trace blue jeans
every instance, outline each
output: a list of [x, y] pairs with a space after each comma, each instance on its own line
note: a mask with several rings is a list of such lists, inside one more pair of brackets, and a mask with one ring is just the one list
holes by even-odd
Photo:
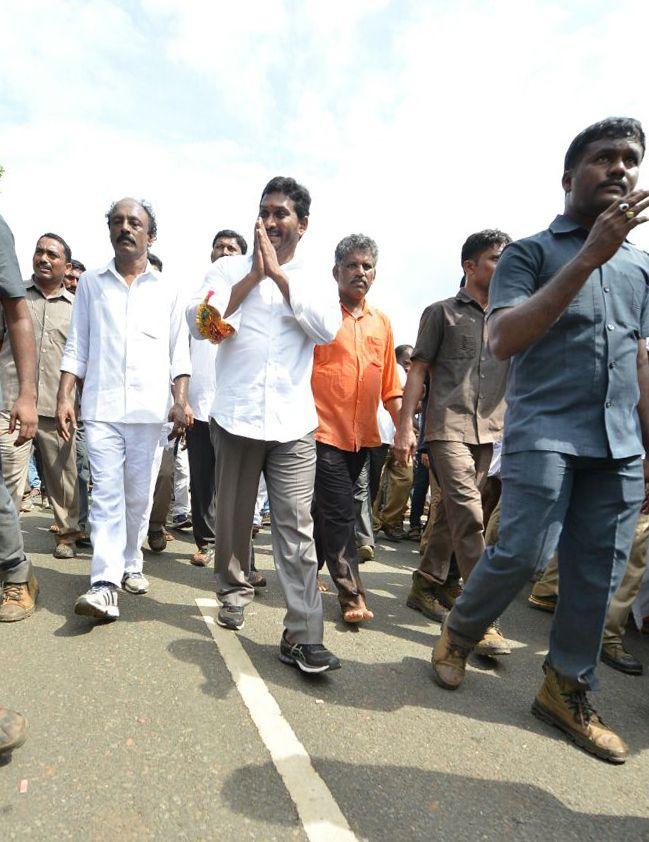
[[547, 661], [562, 677], [596, 689], [595, 670], [599, 657], [608, 603], [624, 572], [644, 491], [642, 461], [640, 457], [617, 460], [604, 458], [577, 457], [550, 451], [526, 451], [503, 455], [500, 537], [497, 544], [485, 550], [448, 618], [449, 633], [457, 644], [473, 646], [480, 640], [489, 624], [499, 617], [519, 591], [557, 550], [559, 567], [559, 598], [553, 620]]
[[31, 569], [31, 564], [25, 556], [22, 535], [15, 506], [5, 484], [2, 474], [0, 469], [0, 583], [23, 583], [29, 580]]

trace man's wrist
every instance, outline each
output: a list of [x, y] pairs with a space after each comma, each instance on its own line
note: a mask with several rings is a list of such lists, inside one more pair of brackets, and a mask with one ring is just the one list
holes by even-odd
[[17, 399], [20, 400], [33, 400], [35, 403], [37, 399], [37, 392], [35, 387], [28, 386], [26, 387], [24, 386], [20, 388]]

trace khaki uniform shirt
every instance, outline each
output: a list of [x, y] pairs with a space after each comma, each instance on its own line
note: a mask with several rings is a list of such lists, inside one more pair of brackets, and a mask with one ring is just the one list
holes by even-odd
[[[36, 375], [38, 396], [37, 403], [38, 414], [47, 417], [54, 417], [56, 413], [56, 399], [60, 375], [60, 366], [71, 318], [74, 296], [63, 287], [51, 296], [47, 298], [35, 283], [31, 280], [26, 283], [25, 298], [32, 317], [36, 343], [37, 361]], [[9, 410], [19, 393], [18, 378], [11, 347], [6, 331], [4, 319], [0, 316], [0, 380], [2, 395], [2, 409]]]
[[422, 314], [418, 335], [412, 358], [428, 363], [430, 370], [430, 387], [425, 424], [424, 441], [458, 441], [470, 444], [490, 444], [502, 437], [505, 404], [504, 400], [508, 363], [496, 360], [488, 350], [485, 311], [461, 288], [456, 296], [430, 305]]

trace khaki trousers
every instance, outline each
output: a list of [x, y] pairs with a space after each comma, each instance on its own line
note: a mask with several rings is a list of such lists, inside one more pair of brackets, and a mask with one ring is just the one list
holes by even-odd
[[[41, 457], [43, 478], [52, 507], [55, 523], [59, 530], [56, 536], [57, 543], [73, 543], [79, 535], [78, 512], [78, 491], [75, 435], [66, 443], [58, 435], [54, 418], [39, 415], [36, 439]], [[27, 480], [31, 442], [16, 448], [12, 445], [16, 435], [11, 436], [1, 435], [8, 429], [9, 413], [3, 412], [0, 418], [0, 440], [2, 444], [2, 468], [8, 490], [18, 511]]]
[[441, 490], [443, 505], [438, 507], [426, 555], [426, 570], [422, 573], [434, 582], [444, 584], [448, 576], [450, 564], [449, 539], [450, 535], [450, 548], [455, 554], [460, 572], [465, 582], [485, 549], [481, 491], [486, 481], [491, 461], [493, 448], [492, 444], [477, 445], [448, 441], [434, 441], [429, 444], [430, 459]]
[[395, 529], [403, 527], [403, 521], [413, 481], [413, 467], [412, 462], [405, 467], [396, 465], [392, 449], [390, 449], [384, 465], [380, 489], [374, 504], [373, 510], [375, 531], [384, 527]]
[[[647, 565], [647, 552], [649, 548], [649, 515], [640, 513], [634, 533], [630, 554], [624, 575], [610, 602], [607, 614], [603, 640], [604, 644], [621, 643], [632, 605], [639, 591]], [[557, 595], [559, 590], [559, 574], [556, 553], [550, 560], [541, 579], [534, 586], [532, 592], [535, 596]]]
[[173, 487], [173, 479], [175, 459], [174, 446], [163, 448], [162, 456], [154, 490], [152, 506], [149, 518], [148, 533], [154, 533], [162, 532], [167, 520], [170, 511]]

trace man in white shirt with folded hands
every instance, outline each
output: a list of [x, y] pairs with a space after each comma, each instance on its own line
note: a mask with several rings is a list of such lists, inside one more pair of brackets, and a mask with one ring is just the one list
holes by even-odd
[[279, 660], [312, 674], [339, 667], [339, 660], [323, 646], [322, 602], [317, 587], [317, 569], [311, 513], [316, 457], [313, 433], [318, 421], [310, 385], [314, 345], [332, 342], [341, 324], [340, 307], [325, 278], [320, 286], [294, 255], [299, 242], [307, 229], [311, 199], [308, 190], [291, 178], [275, 177], [264, 187], [259, 208], [253, 254], [215, 262], [187, 315], [192, 335], [220, 344], [215, 369], [216, 392], [209, 420], [216, 461], [215, 563], [217, 594], [222, 604], [216, 621], [223, 627], [235, 630], [243, 627], [245, 606], [253, 599], [254, 589], [248, 581], [252, 520], [260, 476], [264, 472], [272, 514], [272, 537], [275, 566], [287, 603]]
[[[142, 572], [143, 562], [141, 547], [146, 533], [154, 483], [161, 456], [161, 439], [166, 419], [174, 424], [169, 439], [179, 436], [192, 421], [186, 398], [188, 377], [191, 372], [188, 337], [180, 288], [169, 277], [159, 274], [148, 261], [148, 249], [156, 235], [156, 220], [150, 205], [128, 198], [114, 203], [107, 215], [110, 238], [116, 255], [104, 269], [83, 273], [78, 285], [70, 329], [62, 361], [57, 410], [57, 428], [66, 441], [77, 424], [71, 396], [74, 383], [84, 381], [80, 415], [84, 422], [93, 486], [90, 522], [92, 546], [91, 588], [75, 602], [75, 614], [112, 621], [118, 617], [117, 588], [136, 594], [146, 593], [149, 585]], [[169, 410], [171, 381], [175, 401]]]

